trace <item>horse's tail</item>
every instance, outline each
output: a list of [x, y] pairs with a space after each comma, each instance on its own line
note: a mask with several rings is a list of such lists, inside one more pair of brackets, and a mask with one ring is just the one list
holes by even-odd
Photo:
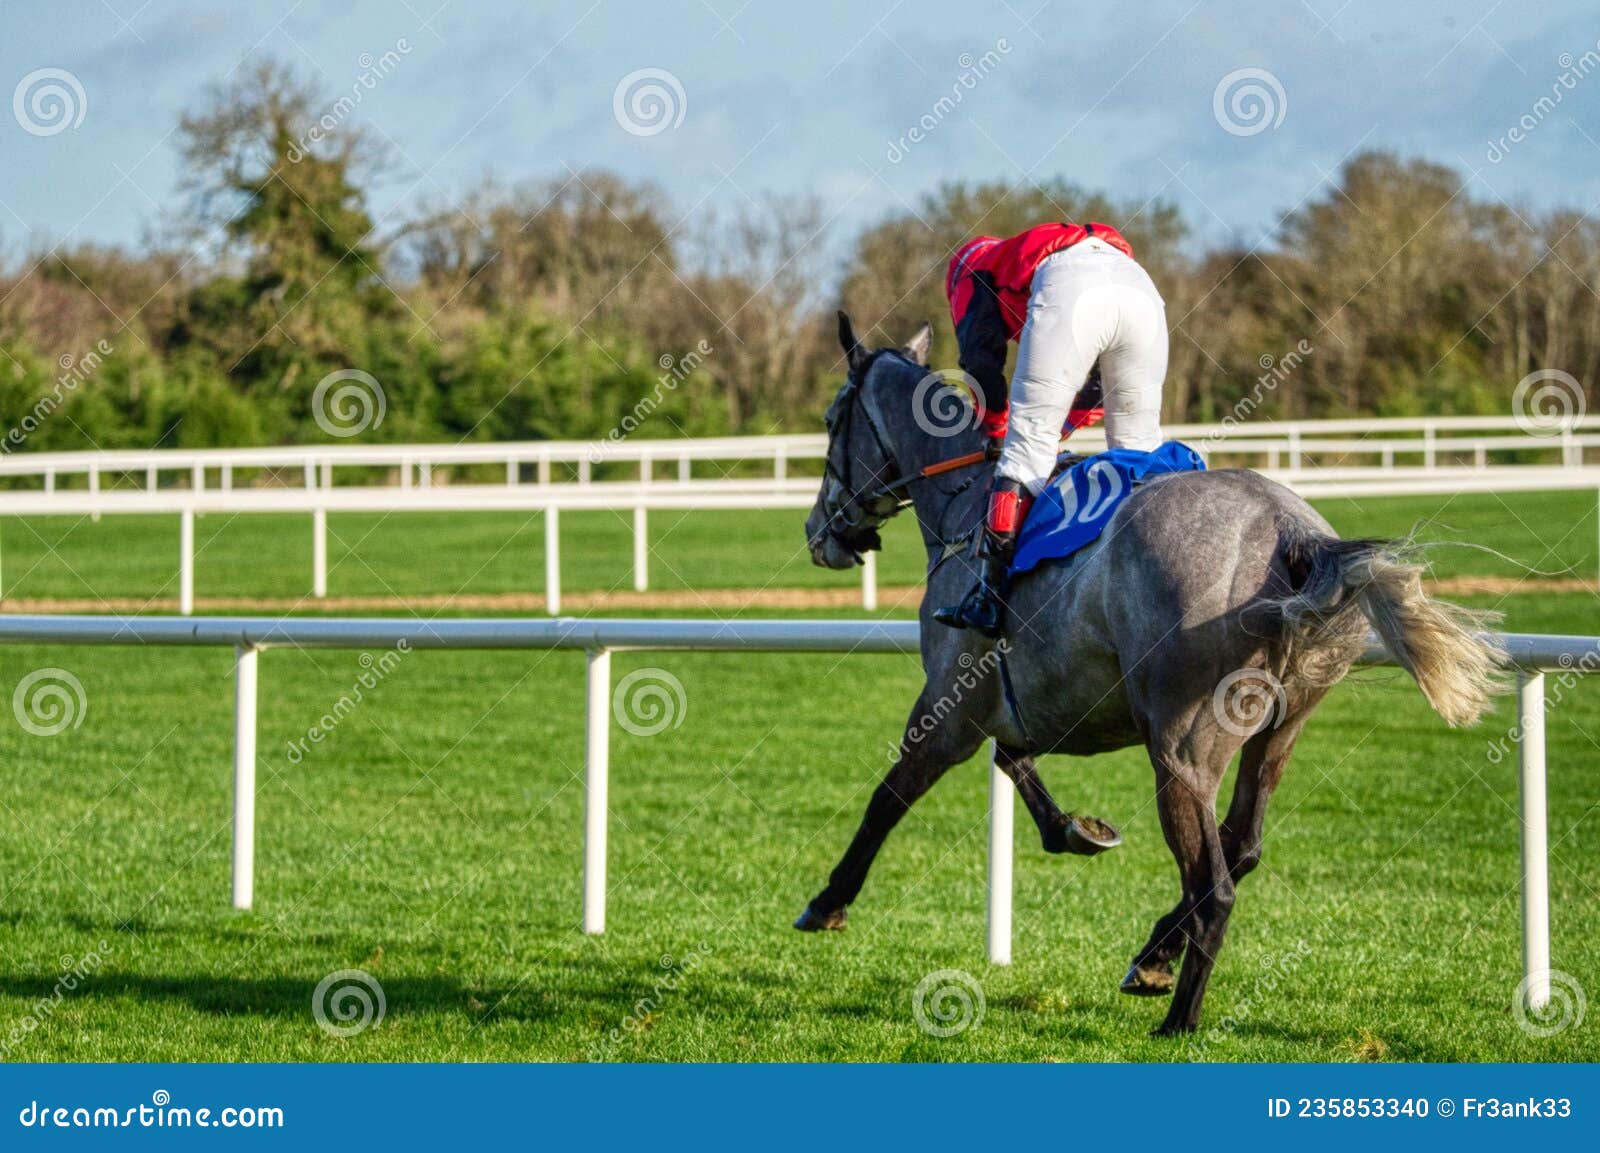
[[1283, 624], [1285, 679], [1297, 676], [1311, 683], [1331, 683], [1365, 647], [1370, 622], [1396, 661], [1414, 678], [1431, 707], [1451, 726], [1472, 725], [1490, 708], [1492, 696], [1505, 690], [1504, 652], [1484, 631], [1498, 620], [1498, 614], [1476, 611], [1430, 597], [1422, 587], [1423, 565], [1417, 562], [1411, 542], [1370, 539], [1342, 540], [1297, 526], [1285, 536], [1282, 554], [1295, 592], [1274, 602]]

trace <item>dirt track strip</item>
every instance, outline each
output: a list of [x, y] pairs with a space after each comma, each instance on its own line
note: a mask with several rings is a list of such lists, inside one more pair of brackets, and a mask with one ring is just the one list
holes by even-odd
[[[860, 607], [860, 589], [855, 586], [844, 588], [811, 588], [723, 589], [563, 593], [563, 610], [568, 613], [645, 610], [721, 611], [755, 609], [772, 610]], [[544, 613], [544, 598], [538, 594], [497, 594], [329, 597], [324, 599], [279, 597], [196, 597], [195, 608], [198, 613], [270, 613], [275, 612], [468, 611]], [[177, 613], [177, 598], [79, 598], [6, 598], [0, 601], [0, 613]], [[1442, 595], [1503, 595], [1534, 592], [1598, 592], [1595, 582], [1571, 578], [1460, 577], [1428, 582], [1429, 591]], [[924, 589], [919, 586], [880, 586], [879, 603], [882, 609], [911, 610], [920, 605]]]

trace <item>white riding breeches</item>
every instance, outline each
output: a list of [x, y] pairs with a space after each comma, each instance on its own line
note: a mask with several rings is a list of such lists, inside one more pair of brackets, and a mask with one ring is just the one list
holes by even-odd
[[1142, 265], [1102, 241], [1089, 239], [1049, 256], [1036, 269], [1010, 391], [1008, 429], [998, 467], [998, 475], [1017, 481], [1037, 495], [1054, 469], [1064, 424], [1072, 402], [1098, 359], [1103, 388], [1107, 446], [1149, 451], [1163, 443], [1160, 421], [1162, 390], [1169, 353], [1164, 301]]

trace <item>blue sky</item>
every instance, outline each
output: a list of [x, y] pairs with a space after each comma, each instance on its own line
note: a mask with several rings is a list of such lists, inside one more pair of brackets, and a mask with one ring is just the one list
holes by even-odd
[[[0, 0], [0, 97], [38, 69], [65, 69], [83, 88], [82, 123], [47, 136], [27, 132], [15, 114], [0, 113], [0, 243], [6, 252], [63, 241], [135, 242], [177, 207], [176, 118], [199, 103], [207, 85], [264, 53], [296, 63], [334, 97], [358, 82], [364, 56], [409, 47], [352, 116], [390, 139], [399, 162], [372, 202], [385, 224], [458, 195], [488, 172], [510, 182], [598, 166], [661, 185], [679, 215], [776, 191], [818, 195], [836, 244], [947, 178], [1034, 180], [1057, 176], [1140, 200], [1160, 195], [1178, 202], [1203, 241], [1259, 239], [1289, 207], [1320, 191], [1343, 157], [1362, 147], [1387, 147], [1475, 170], [1473, 192], [1531, 205], [1593, 207], [1600, 198], [1600, 73], [1579, 78], [1554, 109], [1535, 107], [1600, 39], [1593, 0], [1516, 4], [1494, 0], [1269, 0], [1067, 4], [1064, 0], [742, 2], [738, 0], [578, 1], [557, 4], [420, 0], [326, 3], [261, 0], [186, 4], [135, 0]], [[641, 68], [665, 70], [681, 90], [669, 126], [651, 136], [626, 132], [613, 111], [618, 81]], [[1228, 132], [1213, 110], [1220, 81], [1244, 68], [1268, 72], [1269, 125], [1256, 133]], [[1536, 125], [1492, 163], [1488, 148], [1527, 116]], [[895, 162], [889, 154], [926, 115], [934, 125]], [[986, 74], [961, 88], [967, 60]], [[936, 102], [960, 88], [960, 104], [940, 111]]]

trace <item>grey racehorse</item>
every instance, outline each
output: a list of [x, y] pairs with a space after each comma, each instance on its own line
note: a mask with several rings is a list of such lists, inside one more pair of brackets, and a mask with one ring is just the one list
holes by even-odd
[[[1249, 470], [1173, 474], [1142, 485], [1119, 507], [1096, 544], [1017, 578], [1009, 591], [1006, 633], [997, 641], [934, 623], [931, 608], [958, 600], [977, 575], [970, 544], [980, 519], [991, 466], [981, 459], [982, 433], [966, 421], [949, 421], [955, 398], [926, 369], [927, 326], [905, 348], [867, 351], [842, 312], [839, 329], [849, 374], [826, 415], [829, 438], [826, 477], [805, 528], [814, 561], [831, 568], [849, 568], [878, 543], [877, 527], [908, 504], [915, 511], [930, 558], [920, 642], [926, 683], [908, 719], [897, 760], [873, 795], [858, 831], [832, 876], [795, 924], [800, 930], [840, 929], [885, 838], [903, 815], [950, 767], [971, 757], [990, 736], [1050, 852], [1096, 853], [1120, 841], [1109, 824], [1061, 812], [1035, 771], [1040, 753], [1091, 754], [1143, 744], [1153, 765], [1161, 826], [1179, 868], [1182, 896], [1134, 958], [1121, 987], [1131, 995], [1174, 995], [1160, 1033], [1194, 1030], [1240, 879], [1259, 862], [1265, 809], [1308, 716], [1364, 650], [1371, 625], [1443, 719], [1454, 726], [1478, 720], [1500, 685], [1500, 654], [1478, 631], [1483, 618], [1426, 596], [1416, 566], [1393, 541], [1340, 540], [1326, 521], [1289, 490]], [[1215, 815], [1219, 785], [1232, 758], [1242, 750], [1238, 778], [1225, 818]], [[923, 470], [971, 454], [980, 459], [949, 471]]]

